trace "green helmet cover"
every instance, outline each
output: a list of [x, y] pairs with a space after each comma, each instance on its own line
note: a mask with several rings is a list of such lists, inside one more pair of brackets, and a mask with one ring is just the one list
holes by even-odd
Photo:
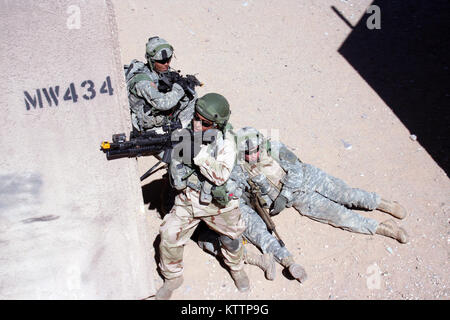
[[160, 60], [171, 57], [174, 51], [173, 47], [164, 39], [157, 36], [148, 39], [148, 41], [146, 44], [146, 58], [148, 63], [153, 70], [154, 67], [154, 61]]
[[225, 97], [219, 94], [215, 93], [208, 93], [202, 97], [197, 100], [195, 109], [200, 115], [209, 120], [217, 124], [221, 127], [224, 127], [229, 119], [231, 113], [229, 104]]

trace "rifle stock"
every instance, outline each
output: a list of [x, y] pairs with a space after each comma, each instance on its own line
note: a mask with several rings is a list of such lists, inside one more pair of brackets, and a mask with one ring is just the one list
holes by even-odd
[[278, 239], [281, 246], [284, 247], [285, 245], [278, 233], [275, 224], [272, 219], [266, 207], [265, 201], [263, 200], [258, 186], [250, 179], [247, 180], [251, 188], [250, 194], [251, 198], [251, 203], [252, 205], [263, 220], [267, 227], [269, 232], [273, 232]]

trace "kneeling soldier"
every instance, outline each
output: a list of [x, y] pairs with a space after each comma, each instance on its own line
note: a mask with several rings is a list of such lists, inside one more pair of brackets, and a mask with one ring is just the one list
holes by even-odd
[[175, 205], [169, 214], [165, 216], [160, 227], [161, 242], [160, 247], [160, 270], [165, 279], [164, 284], [157, 292], [156, 299], [169, 299], [173, 291], [182, 285], [183, 279], [183, 252], [184, 246], [194, 232], [200, 221], [204, 221], [209, 228], [220, 234], [221, 249], [225, 262], [238, 289], [242, 292], [249, 289], [249, 280], [243, 269], [243, 249], [241, 235], [245, 228], [239, 208], [239, 201], [228, 189], [227, 183], [236, 161], [236, 143], [234, 134], [228, 121], [230, 114], [229, 104], [223, 96], [215, 93], [209, 93], [197, 100], [195, 108], [195, 114], [192, 124], [193, 133], [205, 136], [207, 132], [216, 132], [210, 143], [202, 142], [198, 153], [191, 156], [193, 163], [186, 161], [188, 147], [183, 149], [183, 161], [173, 156], [170, 166], [171, 183], [179, 192], [175, 199]]

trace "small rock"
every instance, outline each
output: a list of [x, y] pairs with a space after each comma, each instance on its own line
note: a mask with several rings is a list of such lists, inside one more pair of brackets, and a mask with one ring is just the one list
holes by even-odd
[[411, 136], [410, 134], [410, 138], [412, 141], [416, 141], [417, 140], [417, 136], [413, 134]]
[[386, 250], [391, 254], [393, 254], [393, 252], [392, 248], [388, 247], [386, 247]]
[[352, 145], [349, 143], [341, 139], [342, 143], [344, 144], [344, 148], [347, 150], [348, 150], [352, 149]]

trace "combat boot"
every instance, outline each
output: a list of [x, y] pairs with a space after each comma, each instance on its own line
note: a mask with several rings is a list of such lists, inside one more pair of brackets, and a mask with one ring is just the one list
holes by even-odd
[[379, 224], [376, 230], [376, 234], [378, 234], [389, 237], [395, 239], [401, 243], [407, 243], [408, 241], [408, 235], [405, 230], [397, 225], [393, 219], [389, 219]]
[[237, 288], [240, 292], [244, 292], [248, 291], [250, 286], [249, 283], [249, 279], [244, 270], [234, 271], [231, 270], [230, 273], [233, 280]]
[[288, 257], [282, 259], [281, 262], [282, 265], [287, 268], [292, 277], [294, 277], [297, 281], [302, 282], [303, 282], [307, 279], [307, 275], [305, 269], [301, 266], [298, 264], [296, 264], [292, 256], [288, 256]]
[[255, 265], [261, 269], [265, 272], [265, 276], [267, 280], [274, 280], [276, 275], [276, 270], [275, 261], [272, 253], [268, 253], [261, 255], [252, 254], [247, 252], [246, 251], [245, 258], [245, 262], [251, 265]]
[[384, 212], [389, 214], [399, 219], [403, 219], [405, 218], [407, 214], [406, 209], [397, 202], [395, 201], [390, 201], [382, 198], [380, 203], [376, 209], [377, 209]]
[[180, 287], [184, 281], [183, 276], [181, 276], [173, 279], [167, 279], [165, 280], [163, 285], [157, 292], [155, 296], [156, 301], [157, 300], [169, 300], [174, 290]]

